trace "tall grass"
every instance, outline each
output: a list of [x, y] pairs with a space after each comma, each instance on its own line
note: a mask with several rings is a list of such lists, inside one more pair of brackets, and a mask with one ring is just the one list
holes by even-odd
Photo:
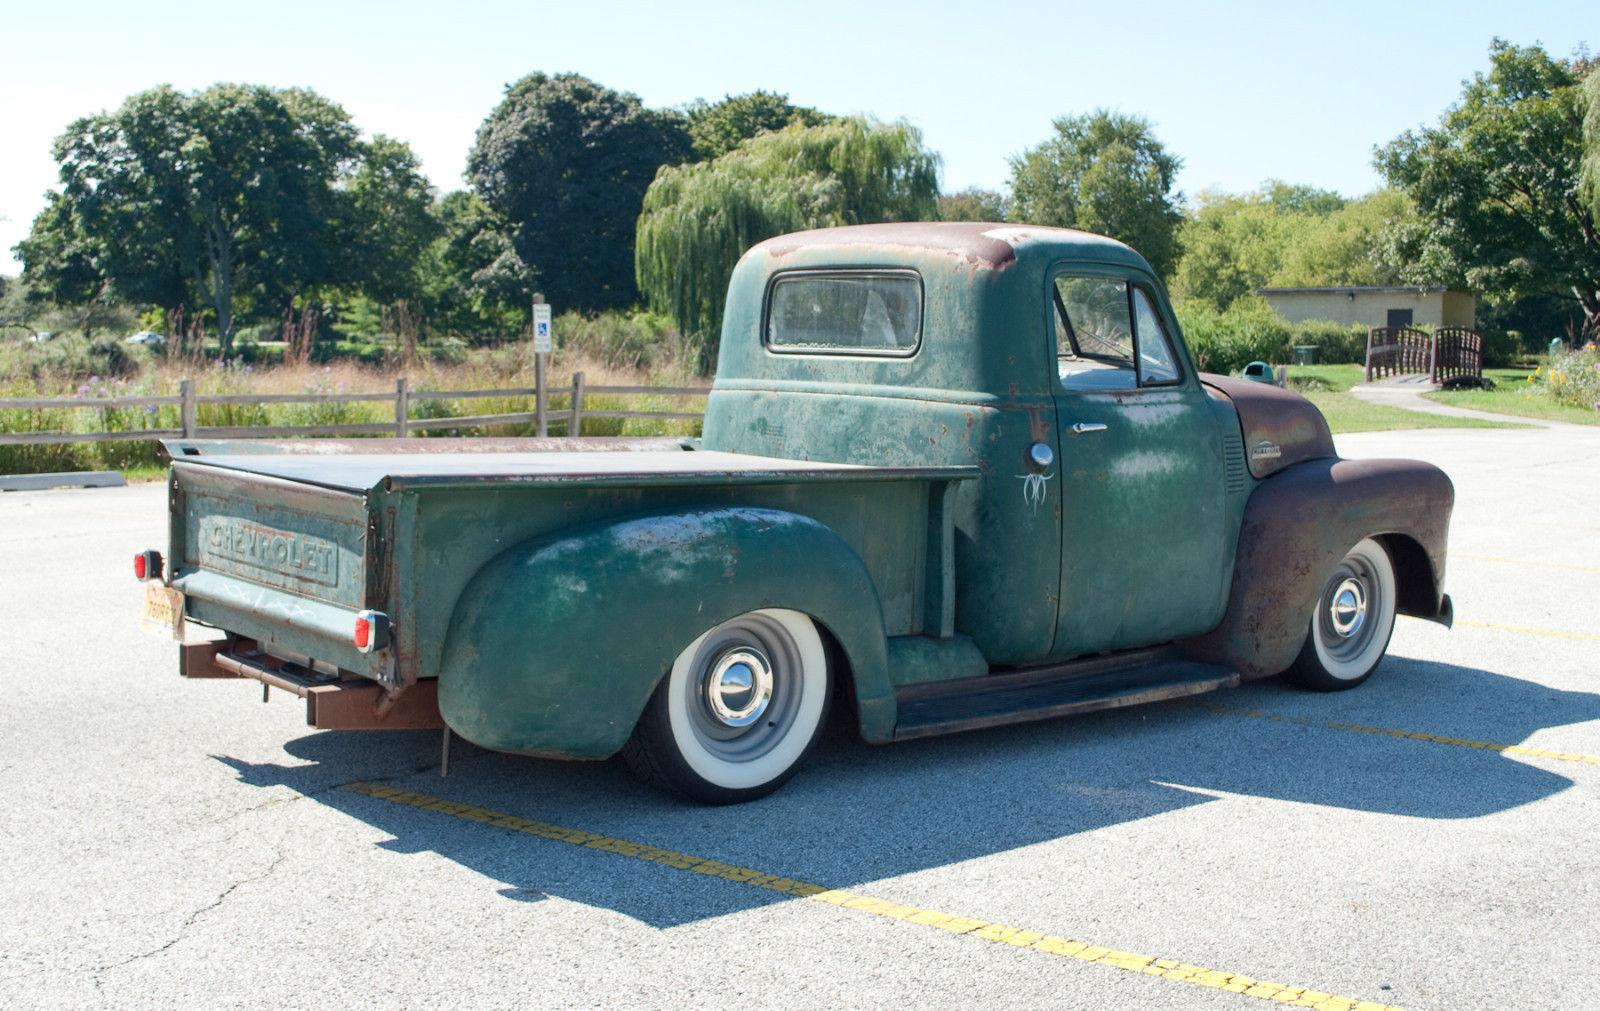
[[[136, 377], [77, 376], [75, 367], [60, 371], [19, 369], [0, 385], [0, 399], [52, 397], [100, 398], [177, 395], [181, 378], [193, 378], [197, 395], [393, 392], [399, 371], [353, 363], [266, 367], [238, 364], [187, 367], [150, 359]], [[528, 412], [535, 410], [533, 396], [437, 400], [423, 396], [428, 390], [470, 390], [533, 386], [534, 379], [524, 348], [505, 348], [477, 354], [461, 364], [426, 362], [404, 371], [412, 394], [408, 416], [417, 420]], [[296, 426], [391, 423], [394, 418], [392, 402], [197, 405], [200, 427]], [[75, 470], [152, 468], [160, 463], [154, 439], [114, 443], [79, 443], [39, 446], [0, 446], [0, 473], [31, 473]], [[105, 432], [179, 428], [180, 420], [176, 405], [142, 408], [0, 409], [0, 432]], [[587, 385], [705, 385], [705, 380], [690, 380], [671, 358], [655, 361], [653, 368], [616, 366], [569, 349], [557, 356], [549, 371], [550, 410], [567, 409], [572, 371], [584, 371]], [[696, 435], [700, 422], [645, 419], [584, 418], [582, 435]], [[699, 411], [704, 401], [694, 397], [586, 395], [585, 410]], [[432, 429], [419, 436], [480, 435], [527, 436], [537, 434], [534, 422], [490, 426]], [[551, 434], [565, 434], [565, 422], [551, 422]]]

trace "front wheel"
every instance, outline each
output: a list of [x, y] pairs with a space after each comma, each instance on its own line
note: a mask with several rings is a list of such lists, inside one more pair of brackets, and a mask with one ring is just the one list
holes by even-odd
[[1394, 567], [1386, 549], [1370, 537], [1356, 544], [1331, 572], [1319, 596], [1310, 622], [1306, 642], [1288, 673], [1291, 680], [1307, 688], [1322, 691], [1337, 691], [1356, 687], [1369, 678], [1386, 653], [1397, 613]]
[[757, 799], [774, 791], [792, 776], [818, 737], [832, 696], [827, 655], [813, 621], [803, 613], [782, 609], [763, 609], [742, 614], [707, 630], [682, 650], [654, 693], [622, 755], [639, 777], [704, 803], [725, 804]]

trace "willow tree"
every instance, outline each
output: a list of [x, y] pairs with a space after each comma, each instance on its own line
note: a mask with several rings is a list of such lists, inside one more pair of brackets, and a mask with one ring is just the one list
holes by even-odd
[[740, 256], [753, 245], [771, 236], [810, 228], [892, 221], [927, 220], [937, 218], [939, 156], [923, 148], [921, 132], [906, 123], [880, 124], [864, 118], [851, 118], [811, 127], [797, 125], [753, 137], [715, 160], [662, 169], [646, 194], [637, 227], [635, 260], [638, 285], [653, 309], [670, 314], [684, 334], [700, 336], [714, 355], [728, 280]]

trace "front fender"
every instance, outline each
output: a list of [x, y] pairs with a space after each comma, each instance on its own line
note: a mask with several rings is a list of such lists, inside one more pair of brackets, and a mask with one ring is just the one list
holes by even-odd
[[703, 631], [742, 612], [771, 606], [809, 613], [835, 637], [852, 666], [864, 734], [891, 733], [896, 711], [888, 677], [882, 608], [869, 573], [856, 553], [828, 527], [802, 515], [764, 508], [708, 507], [579, 527], [511, 548], [486, 564], [471, 580], [453, 609], [439, 681], [439, 707], [447, 724], [468, 741], [490, 749], [567, 758], [604, 758], [618, 751], [628, 738], [654, 688], [681, 650]]
[[1420, 461], [1319, 459], [1294, 465], [1266, 479], [1252, 493], [1244, 513], [1228, 607], [1222, 623], [1212, 631], [1183, 644], [1197, 658], [1230, 666], [1249, 679], [1277, 674], [1290, 666], [1304, 643], [1312, 610], [1329, 571], [1363, 537], [1382, 538], [1394, 558], [1400, 595], [1399, 612], [1449, 622], [1448, 606], [1442, 592], [1453, 485], [1441, 469]]

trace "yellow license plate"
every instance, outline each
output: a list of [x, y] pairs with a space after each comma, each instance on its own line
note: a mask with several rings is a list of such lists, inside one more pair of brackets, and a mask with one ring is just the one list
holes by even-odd
[[146, 631], [163, 638], [182, 642], [185, 610], [184, 595], [181, 591], [159, 582], [149, 582], [147, 586], [141, 621], [141, 627]]

